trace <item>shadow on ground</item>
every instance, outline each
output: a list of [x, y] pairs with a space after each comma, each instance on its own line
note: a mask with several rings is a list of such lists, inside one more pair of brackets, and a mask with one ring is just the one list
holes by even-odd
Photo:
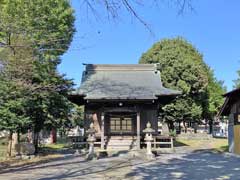
[[94, 161], [86, 161], [81, 157], [70, 156], [64, 159], [59, 159], [48, 163], [23, 167], [19, 167], [11, 169], [6, 169], [4, 172], [0, 173], [0, 180], [2, 175], [5, 175], [2, 177], [10, 177], [16, 175], [19, 180], [26, 178], [26, 174], [31, 174], [32, 178], [41, 180], [56, 179], [88, 179], [95, 178], [99, 179], [103, 178], [116, 179], [132, 179], [132, 178], [148, 180], [155, 179], [164, 179], [162, 180], [177, 179], [187, 180], [194, 179], [239, 179], [240, 175], [240, 168], [239, 166], [240, 158], [235, 156], [221, 153], [215, 153], [208, 150], [199, 150], [194, 152], [163, 155], [159, 156], [157, 160], [145, 161], [138, 158], [124, 158], [118, 157], [106, 158]]
[[[13, 173], [20, 171], [30, 170], [37, 169], [38, 169], [40, 165], [42, 168], [46, 168], [50, 166], [51, 167], [61, 165], [63, 164], [59, 164], [58, 161], [60, 161], [60, 162], [68, 159], [73, 157], [55, 157], [57, 158], [49, 159], [51, 160], [46, 159], [35, 162], [31, 162], [27, 164], [23, 165], [17, 165], [11, 166], [8, 164], [5, 165], [3, 162], [0, 167], [0, 175], [6, 173], [12, 172]], [[64, 164], [62, 165], [68, 165], [66, 164], [68, 163]], [[51, 163], [50, 164], [50, 165], [47, 164]], [[54, 164], [51, 164], [52, 163]]]
[[211, 152], [208, 150], [199, 150], [183, 156], [181, 157], [171, 159], [165, 163], [161, 163], [161, 161], [158, 161], [146, 166], [138, 166], [134, 168], [131, 173], [126, 174], [125, 178], [129, 178], [137, 175], [143, 179], [147, 180], [154, 179], [180, 179], [184, 180], [197, 179], [239, 179], [240, 176], [239, 157], [230, 156], [225, 154]]
[[177, 147], [188, 146], [188, 145], [182, 142], [178, 141], [174, 141], [174, 147]]

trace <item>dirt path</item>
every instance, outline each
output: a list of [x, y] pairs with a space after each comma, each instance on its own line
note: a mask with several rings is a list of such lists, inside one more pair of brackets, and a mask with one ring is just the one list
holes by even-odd
[[101, 179], [105, 180], [112, 179], [110, 180], [120, 179], [118, 180], [127, 179], [141, 179], [148, 180], [157, 179], [170, 180], [174, 179], [193, 180], [220, 180], [229, 179], [238, 180], [240, 176], [240, 158], [227, 153], [218, 153], [211, 150], [222, 146], [224, 143], [220, 140], [216, 140], [212, 139], [207, 141], [180, 141], [182, 145], [175, 148], [175, 153], [169, 154], [162, 154], [152, 161], [146, 161], [140, 157], [136, 158], [133, 158], [126, 154], [119, 157], [114, 157], [91, 161], [86, 161], [84, 157], [81, 156], [67, 155], [63, 158], [59, 158], [49, 162], [38, 164], [12, 167], [0, 170], [0, 180], [25, 180], [30, 179], [45, 180], [70, 179], [68, 180], [77, 179]]
[[118, 179], [144, 179], [148, 180], [155, 179], [165, 179], [163, 180], [180, 179], [186, 180], [193, 179], [197, 179], [201, 180], [206, 179], [218, 179], [216, 180], [225, 179], [239, 179], [240, 175], [240, 158], [227, 154], [215, 153], [207, 151], [200, 151], [190, 152], [184, 151], [186, 152], [179, 152], [172, 154], [163, 154], [153, 161], [146, 161], [140, 158], [128, 158], [128, 156], [109, 158], [102, 159], [94, 161], [85, 161], [83, 157], [77, 156], [69, 155], [62, 159], [38, 165], [30, 166], [26, 166], [2, 170], [4, 171], [0, 175], [0, 179], [7, 180], [16, 179], [20, 180], [31, 179], [45, 180], [54, 179]]

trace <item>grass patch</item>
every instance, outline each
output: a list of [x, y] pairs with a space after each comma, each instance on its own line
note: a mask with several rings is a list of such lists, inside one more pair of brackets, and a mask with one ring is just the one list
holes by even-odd
[[50, 144], [46, 144], [40, 147], [40, 152], [44, 153], [45, 154], [50, 153], [48, 154], [57, 153], [60, 151], [64, 149], [70, 149], [71, 147], [72, 146], [68, 143], [67, 139], [61, 139], [59, 138], [57, 142], [58, 143]]
[[183, 142], [178, 140], [174, 140], [174, 147], [178, 147], [187, 146], [189, 146]]
[[48, 148], [54, 150], [59, 150], [65, 148], [70, 148], [71, 146], [68, 142], [67, 138], [58, 138], [57, 141], [57, 143], [51, 144], [47, 144], [42, 147], [44, 148]]
[[220, 139], [217, 138], [213, 138], [215, 139], [214, 142], [214, 146], [213, 150], [219, 152], [228, 152], [228, 140], [227, 139], [223, 139], [219, 138]]
[[0, 163], [5, 163], [16, 162], [20, 163], [22, 161], [25, 163], [33, 161], [38, 161], [42, 159], [44, 159], [44, 157], [48, 158], [49, 157], [55, 158], [55, 156], [61, 156], [59, 152], [61, 152], [58, 150], [69, 148], [72, 146], [68, 144], [66, 139], [59, 139], [57, 143], [55, 144], [51, 144], [43, 145], [39, 147], [39, 157], [37, 157], [31, 160], [17, 160], [13, 158], [11, 159], [7, 158], [7, 153], [8, 139], [6, 138], [0, 138]]
[[53, 144], [47, 144], [43, 146], [43, 148], [47, 148], [55, 150], [57, 150], [69, 147], [67, 144], [63, 143], [57, 143]]
[[220, 147], [215, 149], [215, 151], [220, 152], [230, 152], [228, 151], [229, 147], [228, 145], [224, 145], [226, 146], [222, 146]]
[[197, 140], [199, 139], [193, 140], [181, 139], [177, 139], [176, 144], [181, 146], [182, 145], [187, 146], [193, 149], [207, 149], [219, 152], [227, 152], [228, 150], [228, 141], [227, 139], [219, 138], [212, 138], [208, 140]]
[[197, 148], [201, 147], [203, 143], [207, 143], [207, 141], [205, 140], [195, 140], [189, 139], [191, 140], [185, 139], [177, 139], [176, 143], [177, 145], [188, 146], [192, 148]]

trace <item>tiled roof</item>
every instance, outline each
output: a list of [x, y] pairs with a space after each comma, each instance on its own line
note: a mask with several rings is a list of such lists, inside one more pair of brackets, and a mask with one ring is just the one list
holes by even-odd
[[161, 82], [160, 73], [157, 69], [156, 65], [151, 64], [113, 65], [110, 64], [106, 65], [99, 65], [87, 64], [86, 69], [83, 73], [81, 86], [73, 93], [76, 95], [80, 95], [84, 96], [84, 99], [147, 99], [156, 99], [160, 96], [178, 95], [181, 92], [163, 87]]

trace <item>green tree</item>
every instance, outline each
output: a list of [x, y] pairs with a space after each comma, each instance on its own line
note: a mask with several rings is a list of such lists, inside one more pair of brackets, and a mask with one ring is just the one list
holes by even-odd
[[15, 47], [26, 46], [20, 43], [18, 44], [12, 44], [12, 37], [18, 35], [24, 36], [31, 40], [31, 44], [29, 44], [29, 47], [37, 48], [40, 54], [45, 56], [45, 58], [53, 59], [57, 56], [62, 55], [68, 48], [73, 36], [74, 30], [74, 18], [73, 14], [74, 12], [70, 5], [68, 0], [47, 0], [49, 1], [41, 0], [20, 0], [16, 1], [8, 0], [2, 0], [0, 4], [0, 15], [1, 19], [0, 24], [0, 45], [3, 47], [10, 47], [13, 51]]
[[84, 112], [83, 114], [84, 110], [83, 106], [77, 106], [76, 104], [72, 110], [71, 123], [72, 128], [73, 127], [78, 126], [82, 128], [83, 128]]
[[201, 54], [188, 42], [182, 38], [176, 38], [172, 39], [165, 39], [155, 44], [145, 53], [144, 53], [140, 59], [140, 63], [160, 63], [161, 76], [164, 87], [180, 90], [182, 91], [182, 95], [166, 106], [162, 107], [162, 111], [161, 115], [170, 125], [173, 129], [173, 122], [178, 121], [176, 122], [184, 121], [182, 122], [191, 121], [197, 121], [201, 119], [203, 110], [202, 104], [203, 96], [206, 91], [208, 83], [208, 75], [206, 70], [207, 68], [204, 62]]
[[214, 76], [214, 72], [209, 67], [208, 80], [209, 82], [207, 88], [207, 93], [206, 91], [207, 96], [206, 100], [207, 103], [205, 107], [207, 108], [205, 111], [204, 117], [209, 119], [213, 120], [216, 115], [219, 111], [220, 108], [224, 102], [223, 94], [227, 93], [226, 92], [226, 87], [222, 84], [225, 82], [217, 80]]
[[[38, 132], [45, 127], [49, 128], [54, 127], [58, 127], [68, 123], [65, 121], [69, 121], [68, 116], [71, 111], [72, 105], [66, 98], [68, 92], [72, 90], [72, 81], [67, 79], [62, 75], [57, 72], [57, 65], [61, 62], [59, 57], [68, 49], [74, 33], [74, 18], [72, 8], [67, 0], [61, 0], [57, 1], [53, 0], [46, 1], [42, 0], [22, 0], [16, 1], [6, 0], [2, 0], [0, 4], [1, 11], [0, 12], [1, 19], [0, 24], [0, 58], [2, 67], [1, 76], [4, 82], [13, 82], [13, 86], [18, 86], [24, 89], [21, 93], [17, 91], [20, 100], [24, 99], [24, 103], [19, 104], [19, 108], [25, 110], [21, 113], [26, 117], [31, 120], [30, 127], [35, 131], [35, 145], [37, 150], [38, 142]], [[7, 126], [11, 126], [6, 117], [0, 117], [2, 120], [5, 118], [5, 125], [1, 127], [7, 130]], [[15, 111], [12, 111], [18, 120], [20, 122], [21, 114], [16, 114]], [[7, 93], [15, 93], [13, 88], [9, 88]], [[7, 110], [7, 107], [3, 106], [3, 110]], [[0, 85], [0, 90], [5, 88]], [[17, 99], [14, 103], [18, 104]], [[6, 99], [7, 102], [12, 99]]]
[[224, 102], [224, 99], [223, 94], [227, 93], [226, 92], [226, 88], [223, 84], [223, 81], [220, 81], [215, 78], [213, 70], [212, 71], [209, 67], [208, 69], [208, 78], [209, 84], [208, 82], [207, 90], [205, 94], [205, 102], [203, 99], [203, 117], [208, 121], [210, 128], [210, 134], [212, 131], [212, 125], [215, 117], [219, 111], [221, 107]]
[[[26, 109], [27, 99], [30, 93], [33, 89], [29, 87], [31, 87], [29, 83], [31, 78], [33, 74], [33, 64], [34, 62], [32, 56], [32, 51], [28, 48], [16, 48], [14, 54], [10, 48], [0, 49], [0, 61], [1, 65], [0, 78], [0, 94], [1, 98], [0, 103], [0, 130], [9, 130], [9, 138], [8, 155], [11, 156], [12, 148], [12, 137], [13, 133], [19, 133], [30, 127], [31, 120], [26, 114]], [[23, 38], [18, 37], [13, 39], [14, 42], [19, 42], [23, 43]]]
[[56, 68], [52, 69], [48, 69], [51, 65], [48, 64], [43, 67], [41, 63], [41, 66], [37, 68], [37, 72], [34, 77], [34, 84], [37, 84], [38, 88], [33, 92], [31, 94], [28, 98], [27, 107], [27, 113], [33, 122], [33, 130], [35, 133], [34, 143], [37, 150], [38, 140], [38, 133], [44, 128], [49, 130], [52, 129], [59, 128], [69, 123], [72, 105], [72, 103], [68, 101], [67, 96], [68, 92], [72, 90], [72, 86], [73, 84], [71, 80], [66, 79], [61, 75], [58, 74]]
[[237, 71], [238, 78], [232, 82], [234, 82], [234, 84], [233, 88], [240, 88], [240, 70]]
[[20, 87], [13, 83], [2, 79], [1, 77], [0, 79], [0, 94], [1, 98], [0, 103], [0, 131], [5, 130], [9, 131], [9, 137], [8, 156], [12, 156], [12, 137], [13, 133], [19, 133], [23, 131], [30, 126], [31, 120], [26, 115], [25, 109], [26, 105], [26, 99], [23, 97], [26, 97], [26, 92], [24, 88]]

